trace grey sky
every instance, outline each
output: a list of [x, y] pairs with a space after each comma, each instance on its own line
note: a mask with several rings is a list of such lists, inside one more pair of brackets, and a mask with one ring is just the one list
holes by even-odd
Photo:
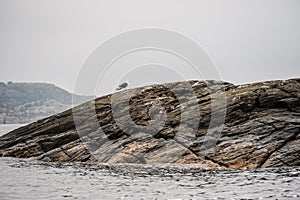
[[164, 0], [153, 0], [149, 1], [141, 0], [118, 1], [110, 0], [105, 1], [51, 0], [0, 0], [0, 62], [1, 70], [0, 81], [12, 81], [51, 82], [72, 92], [77, 74], [83, 61], [96, 46], [113, 36], [121, 32], [144, 27], [157, 27], [170, 29], [178, 31], [192, 38], [202, 45], [216, 64], [223, 80], [235, 83], [244, 83], [264, 80], [300, 77], [300, 0], [294, 0], [209, 0], [205, 1], [193, 0], [188, 1]]

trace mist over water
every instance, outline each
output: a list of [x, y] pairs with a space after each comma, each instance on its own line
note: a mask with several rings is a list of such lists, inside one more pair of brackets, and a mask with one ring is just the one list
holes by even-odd
[[[2, 0], [0, 4], [0, 64], [1, 68], [0, 84], [16, 82], [42, 82], [52, 83], [73, 93], [100, 97], [104, 95], [114, 93], [120, 84], [131, 81], [125, 89], [130, 89], [147, 85], [177, 81], [196, 80], [220, 80], [236, 84], [242, 84], [268, 80], [298, 78], [300, 74], [300, 39], [300, 1], [290, 0], [241, 1], [237, 0], [181, 1], [168, 0], [164, 1], [88, 1], [84, 3], [78, 0], [46, 1], [28, 0], [24, 1]], [[114, 165], [102, 164], [42, 162], [32, 159], [23, 159], [0, 157], [0, 200], [31, 200], [40, 199], [44, 200], [77, 199], [99, 200], [130, 199], [199, 199], [203, 200], [224, 199], [262, 200], [267, 199], [300, 199], [300, 167], [246, 170], [210, 170], [191, 165], [168, 165], [164, 164], [148, 165], [128, 164]], [[24, 119], [30, 112], [34, 117], [38, 113], [48, 113], [56, 108], [64, 108], [55, 112], [68, 109], [55, 101], [50, 101], [42, 104], [38, 101], [27, 102], [9, 107], [2, 101], [0, 105], [3, 109], [1, 123], [26, 123], [37, 119], [25, 121], [7, 121], [7, 113], [19, 115], [16, 119]], [[204, 59], [187, 42], [169, 37], [158, 39], [148, 32], [131, 38], [110, 43], [105, 42], [119, 35], [130, 31], [149, 28], [162, 29], [181, 34], [201, 48], [211, 63]], [[25, 124], [0, 124], [0, 137]], [[11, 98], [6, 102], [13, 102], [17, 99], [25, 98], [25, 94], [14, 96], [15, 92], [10, 91]], [[17, 148], [30, 141], [32, 135], [28, 135], [28, 140], [16, 144], [13, 148]], [[198, 121], [196, 117], [190, 117], [195, 111], [191, 110], [188, 116], [197, 122], [193, 123], [198, 127]], [[89, 60], [98, 47], [103, 47], [102, 51]], [[294, 103], [294, 96], [279, 104]], [[198, 60], [202, 61], [198, 63], [199, 70], [193, 70], [192, 65]], [[217, 76], [205, 75], [214, 68]], [[95, 66], [90, 70], [83, 70], [86, 62], [88, 66]], [[237, 110], [243, 114], [244, 103]], [[231, 101], [240, 100], [241, 96], [235, 96]], [[263, 96], [258, 96], [255, 100], [257, 104]], [[73, 122], [69, 115], [66, 122]], [[5, 93], [0, 91], [2, 97], [6, 97]], [[215, 107], [211, 105], [213, 113]], [[126, 47], [139, 47], [130, 49]], [[164, 109], [161, 114], [166, 114]]]

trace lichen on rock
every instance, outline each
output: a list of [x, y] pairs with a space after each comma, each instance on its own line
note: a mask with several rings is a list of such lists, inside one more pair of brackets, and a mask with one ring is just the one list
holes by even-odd
[[[197, 81], [169, 83], [162, 85], [155, 85], [118, 92], [119, 97], [115, 102], [115, 108], [119, 109], [121, 114], [127, 110], [122, 110], [126, 101], [125, 95], [131, 94], [128, 110], [132, 121], [145, 129], [121, 128], [120, 123], [126, 123], [127, 118], [120, 115], [117, 121], [114, 117], [111, 101], [112, 95], [104, 96], [76, 107], [17, 129], [5, 135], [0, 138], [0, 156], [7, 156], [25, 158], [32, 158], [44, 161], [54, 162], [73, 162], [77, 161], [86, 162], [125, 163], [160, 163], [197, 164], [211, 168], [221, 167], [230, 168], [249, 168], [295, 166], [300, 166], [300, 142], [299, 138], [300, 126], [300, 79], [290, 79], [290, 80], [262, 82], [238, 86], [229, 83], [217, 81], [201, 81], [193, 88], [197, 98], [192, 99], [188, 95], [180, 103], [172, 89], [176, 85], [176, 90], [185, 89], [182, 85], [186, 83], [193, 84]], [[211, 94], [215, 92], [214, 86], [222, 86], [226, 96], [226, 114], [221, 135], [216, 144], [211, 150], [203, 154], [203, 146], [210, 123], [212, 114]], [[158, 131], [151, 127], [146, 129], [153, 121], [152, 117], [165, 121], [162, 129]], [[181, 111], [190, 107], [193, 111], [183, 120]], [[80, 127], [73, 120], [74, 113], [79, 116]], [[200, 113], [200, 119], [199, 123], [194, 123], [195, 113]], [[162, 108], [152, 109], [154, 104], [159, 104]], [[198, 104], [192, 104], [195, 99]]]

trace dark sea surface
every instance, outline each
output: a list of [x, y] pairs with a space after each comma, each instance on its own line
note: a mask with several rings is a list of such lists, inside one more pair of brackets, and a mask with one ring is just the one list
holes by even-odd
[[[44, 199], [48, 200], [71, 199], [86, 199], [90, 200], [97, 199], [113, 199], [178, 199], [246, 199], [300, 199], [300, 168], [285, 168], [250, 170], [204, 170], [192, 165], [187, 166], [173, 165], [108, 165], [104, 164], [100, 165], [92, 165], [81, 163], [51, 163], [39, 162], [32, 160], [9, 158], [0, 158], [0, 200], [39, 200]], [[0, 135], [5, 133], [15, 128], [19, 125], [0, 125]]]

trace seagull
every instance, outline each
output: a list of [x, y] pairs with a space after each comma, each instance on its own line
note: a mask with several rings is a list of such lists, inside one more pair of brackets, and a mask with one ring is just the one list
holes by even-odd
[[196, 82], [191, 86], [194, 87], [201, 85], [200, 84], [200, 82], [196, 81], [198, 82]]
[[241, 100], [241, 97], [240, 96], [237, 96], [233, 97], [232, 101], [235, 102], [238, 100]]
[[166, 113], [165, 109], [164, 108], [160, 108], [159, 110], [159, 114], [163, 114]]
[[115, 90], [120, 90], [124, 89], [128, 86], [131, 81], [127, 81], [119, 85], [117, 89]]

